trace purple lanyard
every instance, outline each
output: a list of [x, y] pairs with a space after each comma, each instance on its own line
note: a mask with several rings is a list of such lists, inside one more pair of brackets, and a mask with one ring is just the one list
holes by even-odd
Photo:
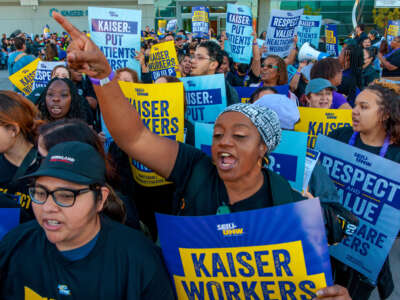
[[399, 50], [400, 50], [400, 48], [396, 49], [393, 50], [389, 53], [385, 55], [384, 56], [385, 59], [389, 57], [393, 54]]
[[[379, 155], [382, 157], [385, 157], [386, 154], [390, 143], [390, 139], [388, 134], [385, 138], [383, 146], [381, 147]], [[354, 132], [350, 139], [348, 144], [353, 146], [355, 143], [357, 137], [359, 133], [358, 132]]]

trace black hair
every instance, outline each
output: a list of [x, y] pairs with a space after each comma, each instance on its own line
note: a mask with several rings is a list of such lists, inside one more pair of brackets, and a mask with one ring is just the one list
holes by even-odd
[[14, 40], [14, 45], [17, 50], [22, 50], [25, 44], [25, 39], [21, 37], [15, 37]]
[[364, 31], [365, 29], [365, 25], [363, 24], [358, 24], [357, 27], [359, 27], [361, 31]]
[[64, 78], [59, 78], [55, 77], [47, 85], [45, 89], [42, 93], [37, 102], [38, 108], [43, 118], [49, 120], [53, 120], [48, 110], [46, 102], [46, 96], [49, 88], [53, 82], [58, 81], [62, 81], [67, 84], [70, 92], [71, 98], [71, 103], [69, 113], [64, 117], [69, 119], [74, 118], [83, 120], [87, 122], [89, 119], [89, 117], [82, 102], [87, 100], [79, 95], [76, 88], [75, 84], [71, 80]]
[[[355, 76], [356, 82], [358, 87], [361, 89], [362, 85], [362, 73], [363, 69], [362, 69], [364, 62], [364, 57], [363, 48], [359, 45], [350, 45], [346, 47], [344, 51], [348, 52], [349, 62], [349, 68]], [[346, 54], [345, 52], [345, 56], [346, 58]]]
[[207, 49], [209, 57], [214, 60], [218, 62], [217, 70], [219, 68], [223, 61], [223, 54], [221, 48], [216, 42], [210, 41], [204, 41], [199, 44], [198, 47], [202, 47]]
[[278, 94], [277, 90], [275, 88], [266, 86], [263, 86], [256, 89], [251, 96], [249, 100], [249, 103], [254, 103], [260, 94], [265, 91], [271, 91], [275, 94]]

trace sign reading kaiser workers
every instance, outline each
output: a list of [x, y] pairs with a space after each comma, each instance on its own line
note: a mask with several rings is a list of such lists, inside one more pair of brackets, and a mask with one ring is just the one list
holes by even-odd
[[304, 43], [309, 42], [314, 48], [318, 49], [319, 39], [320, 35], [320, 31], [322, 20], [322, 15], [315, 16], [311, 15], [302, 15], [300, 19], [299, 25], [297, 28], [297, 34], [298, 40], [297, 45], [299, 49]]
[[157, 224], [162, 252], [176, 291], [178, 299], [311, 299], [316, 297], [316, 290], [332, 284], [329, 255], [319, 199], [311, 199], [294, 203], [267, 208], [223, 215], [188, 217], [156, 214]]
[[141, 71], [139, 62], [135, 59], [136, 51], [140, 52], [141, 26], [141, 11], [137, 10], [113, 8], [88, 7], [88, 16], [90, 33], [90, 37], [94, 42], [102, 51], [106, 57], [112, 69], [115, 70], [126, 67], [133, 69], [140, 75]]
[[60, 61], [39, 61], [36, 71], [32, 90], [42, 87], [46, 87], [48, 83], [51, 79], [51, 75], [52, 71], [55, 67], [59, 65], [66, 66], [66, 62]]
[[192, 28], [193, 38], [209, 38], [208, 33], [209, 35], [209, 11], [208, 7], [200, 6], [196, 6], [198, 7], [192, 7]]
[[385, 260], [400, 229], [400, 179], [399, 164], [371, 153], [321, 135], [317, 141], [316, 149], [320, 152], [320, 162], [336, 185], [343, 205], [346, 208], [359, 218], [360, 223], [353, 234], [336, 246], [330, 246], [330, 254], [369, 278], [372, 282], [376, 283], [377, 278]]
[[35, 75], [39, 61], [40, 61], [39, 58], [38, 58], [10, 76], [9, 75], [9, 79], [25, 96], [29, 95], [32, 91]]
[[250, 7], [243, 5], [230, 4], [228, 3], [227, 7], [226, 30], [226, 34], [228, 39], [225, 43], [225, 49], [233, 60], [234, 62], [241, 63], [249, 64], [252, 56], [252, 46], [253, 38], [252, 34], [253, 30], [252, 23], [252, 15]]
[[332, 56], [337, 57], [339, 56], [339, 47], [337, 33], [337, 28], [336, 24], [326, 24], [325, 27], [325, 34], [326, 48], [326, 52]]
[[[119, 82], [121, 88], [125, 96], [136, 109], [146, 127], [154, 133], [180, 142], [184, 141], [184, 104], [183, 83], [144, 84], [125, 82]], [[143, 186], [151, 187], [168, 184], [166, 180], [142, 164], [134, 160], [131, 160], [131, 168], [135, 181]]]
[[157, 79], [162, 76], [169, 76], [180, 77], [179, 67], [179, 63], [177, 57], [174, 41], [166, 41], [168, 42], [159, 43], [152, 46], [150, 51], [149, 58], [148, 68], [151, 73], [153, 81]]
[[283, 57], [288, 56], [290, 52], [291, 47], [293, 43], [293, 39], [302, 14], [303, 14], [303, 9], [290, 11], [272, 9], [268, 28], [267, 33], [266, 43], [268, 54], [274, 54]]
[[219, 113], [223, 111], [227, 105], [225, 82], [224, 74], [214, 74], [212, 75], [185, 77], [181, 78], [181, 80], [184, 84], [186, 96], [187, 109], [186, 110], [186, 117], [189, 121], [196, 122], [214, 123]]
[[352, 111], [345, 109], [323, 109], [319, 108], [299, 107], [300, 117], [300, 121], [296, 123], [294, 127], [295, 131], [304, 132], [308, 132], [308, 148], [314, 148], [317, 138], [318, 134], [328, 135], [330, 132], [342, 127], [352, 127]]

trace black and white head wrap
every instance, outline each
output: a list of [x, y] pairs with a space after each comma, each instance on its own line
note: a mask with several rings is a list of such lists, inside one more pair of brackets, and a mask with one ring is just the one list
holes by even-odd
[[275, 112], [268, 108], [264, 106], [259, 106], [248, 104], [242, 103], [238, 103], [227, 107], [222, 111], [218, 117], [227, 112], [239, 112], [243, 114], [248, 117], [258, 130], [260, 134], [268, 149], [267, 154], [271, 152], [277, 147], [280, 142], [281, 138], [281, 131], [280, 122], [278, 116]]

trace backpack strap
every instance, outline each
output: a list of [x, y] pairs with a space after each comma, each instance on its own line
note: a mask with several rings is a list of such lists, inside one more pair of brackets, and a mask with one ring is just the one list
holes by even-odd
[[9, 186], [9, 190], [13, 190], [17, 187], [18, 179], [23, 176], [29, 167], [37, 157], [37, 151], [34, 146], [31, 149], [25, 157], [21, 164], [18, 168], [11, 181], [8, 186]]
[[19, 54], [18, 54], [14, 60], [11, 64], [11, 70], [12, 70], [16, 62], [20, 60], [22, 57], [26, 55], [26, 54], [27, 53], [23, 52]]

